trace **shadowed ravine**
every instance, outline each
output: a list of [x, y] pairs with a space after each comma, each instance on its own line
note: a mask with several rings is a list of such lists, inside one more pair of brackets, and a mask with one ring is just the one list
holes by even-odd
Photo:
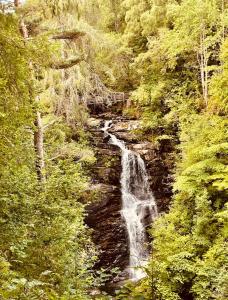
[[148, 257], [147, 240], [144, 219], [149, 218], [151, 222], [157, 217], [157, 206], [149, 185], [145, 164], [140, 155], [126, 148], [125, 143], [117, 138], [116, 136], [108, 132], [112, 125], [112, 121], [106, 121], [104, 126], [102, 129], [105, 135], [110, 137], [109, 143], [115, 145], [120, 148], [122, 153], [121, 158], [122, 171], [121, 176], [121, 186], [122, 202], [121, 215], [126, 225], [128, 235], [129, 251], [129, 264], [127, 268], [128, 275], [131, 280], [138, 280], [144, 276], [144, 273], [141, 267], [145, 265]]

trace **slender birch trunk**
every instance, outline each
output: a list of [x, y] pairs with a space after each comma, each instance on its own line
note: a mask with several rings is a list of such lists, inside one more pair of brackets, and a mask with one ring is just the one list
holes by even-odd
[[20, 6], [20, 0], [14, 0], [14, 5], [16, 8]]
[[[43, 128], [41, 115], [39, 111], [36, 111], [36, 115], [34, 123], [35, 127], [34, 136], [34, 146], [36, 154], [36, 163], [35, 161], [37, 176], [39, 180], [39, 181], [43, 182], [45, 179], [44, 169], [45, 167], [44, 153], [43, 138]], [[25, 40], [29, 37], [28, 31], [25, 23], [24, 22], [23, 17], [20, 21], [20, 28], [22, 35]], [[14, 0], [15, 9], [16, 7], [17, 9], [20, 5], [20, 0]], [[39, 101], [38, 96], [35, 101]]]
[[224, 15], [225, 7], [224, 0], [222, 0], [222, 39], [224, 42], [225, 38], [225, 28], [224, 19]]
[[41, 181], [44, 181], [45, 177], [44, 172], [45, 165], [44, 156], [44, 152], [43, 139], [44, 141], [43, 134], [43, 128], [41, 115], [39, 111], [37, 111], [36, 114], [36, 118], [34, 123], [36, 128], [35, 132], [34, 133], [34, 146], [36, 153], [37, 157], [36, 162], [36, 167], [38, 179]]
[[208, 64], [208, 57], [207, 48], [205, 44], [205, 32], [203, 24], [202, 27], [200, 37], [200, 44], [199, 59], [200, 71], [202, 90], [203, 94], [203, 98], [205, 102], [205, 106], [207, 107], [208, 103], [208, 68], [207, 70]]

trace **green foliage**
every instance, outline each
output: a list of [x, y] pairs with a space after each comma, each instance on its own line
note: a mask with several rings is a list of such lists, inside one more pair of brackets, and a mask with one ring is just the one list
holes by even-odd
[[210, 87], [211, 99], [209, 104], [214, 111], [221, 114], [225, 114], [224, 115], [228, 113], [228, 109], [227, 105], [228, 101], [228, 62], [228, 39], [226, 39], [222, 44], [220, 57], [222, 65], [219, 68], [218, 72], [214, 74], [210, 83]]
[[[139, 25], [139, 35], [145, 38], [144, 48], [134, 54], [134, 60], [131, 66], [132, 80], [134, 80], [136, 89], [131, 96], [141, 107], [142, 111], [146, 111], [141, 115], [145, 122], [145, 127], [153, 130], [157, 127], [162, 126], [172, 131], [173, 124], [178, 122], [178, 118], [188, 110], [194, 110], [198, 111], [204, 109], [206, 101], [206, 106], [219, 110], [216, 102], [221, 101], [220, 106], [226, 109], [226, 65], [222, 64], [222, 73], [216, 74], [219, 59], [225, 61], [226, 45], [225, 41], [220, 57], [218, 50], [221, 44], [222, 37], [227, 27], [226, 21], [227, 7], [225, 2], [222, 9], [222, 1], [209, 1], [187, 0], [180, 3], [177, 1], [152, 1], [146, 6], [142, 0], [138, 5], [127, 6], [129, 14], [134, 7], [144, 7], [145, 13], [141, 12], [141, 17], [139, 20], [133, 15], [132, 19], [126, 20], [126, 24], [125, 34], [134, 34]], [[209, 87], [209, 82], [211, 78], [211, 90], [210, 94], [214, 96], [205, 100], [205, 92]], [[137, 48], [139, 40], [138, 36], [134, 43]], [[205, 66], [202, 65], [202, 59], [205, 59]], [[128, 39], [123, 35], [124, 43]], [[129, 43], [129, 48], [134, 48]], [[204, 95], [201, 95], [204, 89]], [[205, 84], [203, 80], [207, 80]]]
[[[0, 42], [1, 57], [0, 72], [0, 85], [1, 91], [0, 102], [1, 116], [0, 120], [1, 130], [0, 134], [1, 138], [0, 147], [1, 151], [0, 168], [1, 179], [0, 188], [1, 199], [0, 204], [0, 299], [30, 299], [89, 299], [88, 293], [90, 287], [94, 285], [93, 273], [91, 269], [96, 259], [96, 252], [89, 237], [90, 233], [84, 223], [84, 207], [82, 203], [90, 200], [92, 196], [88, 191], [89, 185], [89, 179], [87, 175], [88, 166], [95, 161], [93, 151], [88, 147], [87, 137], [82, 128], [78, 130], [69, 126], [60, 118], [56, 118], [51, 110], [46, 110], [45, 140], [46, 181], [42, 185], [37, 179], [33, 138], [34, 123], [37, 106], [35, 99], [42, 85], [34, 78], [48, 67], [49, 52], [46, 52], [47, 47], [46, 39], [39, 37], [32, 43], [23, 41], [19, 30], [17, 18], [11, 15], [1, 15]], [[49, 107], [50, 103], [38, 107]], [[77, 137], [77, 141], [73, 141], [73, 135]], [[42, 58], [46, 53], [46, 61]], [[31, 62], [34, 67], [32, 73]], [[53, 51], [52, 46], [48, 51]]]
[[123, 41], [133, 53], [133, 61], [130, 65], [134, 90], [131, 94], [133, 105], [128, 109], [129, 113], [136, 108], [142, 120], [143, 129], [149, 139], [158, 141], [165, 138], [170, 145], [180, 141], [175, 150], [176, 165], [174, 178], [173, 197], [169, 212], [159, 217], [153, 226], [151, 233], [153, 240], [151, 258], [147, 270], [148, 276], [137, 285], [130, 287], [123, 298], [133, 299], [138, 290], [145, 299], [175, 300], [180, 299], [227, 299], [227, 293], [227, 204], [228, 173], [227, 166], [227, 121], [225, 117], [227, 113], [227, 25], [228, 8], [226, 1], [200, 1], [196, 0], [168, 1], [124, 1], [126, 26], [123, 36]]
[[188, 295], [192, 295], [194, 299], [226, 299], [227, 295], [226, 275], [227, 257], [227, 218], [228, 214], [226, 205], [228, 184], [227, 183], [227, 121], [221, 117], [196, 114], [182, 122], [180, 138], [181, 159], [179, 161], [175, 175], [176, 179], [174, 186], [175, 195], [169, 213], [162, 216], [155, 222], [151, 233], [153, 237], [153, 250], [150, 263], [148, 267], [148, 278], [140, 286], [145, 289], [144, 294], [148, 294], [147, 299], [151, 299], [152, 294], [161, 299], [184, 299]]

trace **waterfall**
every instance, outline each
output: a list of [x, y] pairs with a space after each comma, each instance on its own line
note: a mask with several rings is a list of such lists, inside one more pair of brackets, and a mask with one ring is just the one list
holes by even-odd
[[127, 269], [130, 279], [137, 280], [145, 276], [145, 275], [141, 267], [145, 265], [148, 257], [148, 251], [146, 243], [147, 241], [145, 225], [144, 220], [149, 217], [152, 222], [157, 215], [157, 206], [149, 185], [145, 164], [140, 155], [126, 148], [125, 143], [117, 138], [116, 136], [108, 132], [112, 125], [112, 121], [106, 121], [104, 126], [102, 129], [105, 135], [110, 137], [110, 143], [117, 146], [121, 149], [122, 153], [121, 165], [122, 165], [121, 183], [122, 203], [121, 215], [125, 222], [128, 234], [130, 256], [129, 259], [129, 265]]

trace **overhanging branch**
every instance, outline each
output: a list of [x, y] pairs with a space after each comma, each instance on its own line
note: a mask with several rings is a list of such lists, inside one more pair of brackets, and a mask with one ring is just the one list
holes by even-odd
[[85, 33], [84, 32], [76, 31], [66, 31], [59, 33], [52, 37], [52, 39], [64, 39], [73, 40], [77, 39], [82, 36], [85, 36]]
[[78, 57], [76, 58], [72, 58], [65, 61], [60, 62], [52, 63], [50, 67], [54, 69], [65, 69], [70, 68], [84, 60], [83, 59]]

